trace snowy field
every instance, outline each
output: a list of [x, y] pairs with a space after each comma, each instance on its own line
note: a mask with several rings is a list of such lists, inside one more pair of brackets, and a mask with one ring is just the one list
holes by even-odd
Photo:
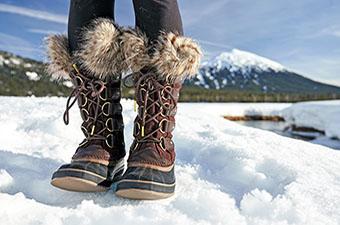
[[[177, 149], [177, 184], [176, 195], [169, 199], [155, 202], [141, 201], [133, 201], [117, 198], [112, 190], [101, 194], [90, 194], [72, 193], [56, 189], [49, 184], [51, 174], [62, 163], [68, 162], [82, 137], [79, 127], [81, 121], [75, 106], [71, 113], [71, 121], [69, 126], [63, 126], [62, 115], [65, 105], [66, 98], [26, 98], [0, 97], [0, 224], [9, 225], [43, 224], [50, 225], [66, 224], [70, 225], [153, 224], [196, 224], [265, 225], [270, 224], [286, 225], [290, 224], [303, 225], [340, 225], [340, 152], [324, 147], [306, 142], [280, 136], [270, 132], [247, 127], [225, 120], [218, 115], [217, 106], [201, 104], [179, 104], [175, 142]], [[132, 122], [135, 115], [132, 101], [123, 101], [126, 141], [128, 146], [132, 140]]]

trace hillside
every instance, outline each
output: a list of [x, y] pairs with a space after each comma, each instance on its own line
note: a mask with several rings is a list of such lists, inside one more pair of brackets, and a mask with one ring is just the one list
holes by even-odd
[[45, 70], [45, 65], [41, 62], [18, 56], [12, 54], [4, 51], [0, 51], [0, 95], [23, 96], [29, 96], [33, 95], [38, 96], [64, 96], [69, 92], [70, 82], [66, 82], [59, 84], [52, 80], [46, 75]]

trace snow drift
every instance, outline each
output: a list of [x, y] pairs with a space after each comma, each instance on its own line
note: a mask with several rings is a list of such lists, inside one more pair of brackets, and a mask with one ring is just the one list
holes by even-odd
[[290, 107], [286, 109], [282, 112], [287, 122], [291, 124], [302, 127], [309, 127], [324, 131], [325, 131], [326, 136], [340, 139], [340, 100], [335, 100], [333, 101], [324, 101], [306, 102], [295, 104]]
[[293, 125], [299, 127], [313, 128], [317, 130], [324, 131], [327, 137], [332, 138], [340, 139], [340, 100], [330, 100], [326, 101], [318, 101], [302, 102], [293, 104], [289, 103], [219, 103], [203, 104], [199, 106], [202, 108], [217, 116], [278, 116], [284, 118], [288, 126]]
[[[80, 120], [76, 108], [71, 113], [71, 122], [69, 126], [64, 127], [61, 117], [65, 102], [65, 98], [26, 98], [0, 97], [0, 224], [12, 225], [23, 224], [46, 224], [50, 225], [69, 224], [185, 224], [229, 224], [233, 225], [258, 224], [278, 224], [335, 225], [340, 223], [340, 152], [325, 147], [283, 137], [270, 132], [241, 126], [223, 119], [217, 115], [208, 113], [203, 104], [179, 104], [178, 121], [175, 133], [175, 141], [178, 156], [176, 169], [177, 181], [176, 195], [169, 199], [155, 202], [141, 201], [133, 201], [117, 198], [112, 190], [106, 193], [96, 194], [73, 193], [59, 190], [49, 184], [51, 173], [62, 163], [68, 161], [82, 138], [79, 128]], [[123, 102], [126, 127], [126, 141], [129, 145], [132, 139], [133, 103], [127, 100]]]

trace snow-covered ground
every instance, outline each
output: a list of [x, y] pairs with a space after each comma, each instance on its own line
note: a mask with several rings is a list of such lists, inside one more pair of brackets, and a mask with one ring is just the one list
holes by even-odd
[[[61, 163], [68, 162], [76, 147], [82, 138], [79, 128], [80, 120], [76, 108], [71, 111], [71, 121], [69, 126], [64, 126], [62, 120], [65, 98], [26, 98], [0, 97], [0, 224], [8, 225], [43, 224], [54, 225], [67, 224], [71, 225], [86, 224], [104, 225], [121, 224], [225, 224], [235, 225], [256, 224], [262, 225], [273, 224], [340, 225], [340, 151], [333, 151], [328, 148], [306, 142], [280, 136], [270, 132], [247, 127], [225, 120], [205, 107], [200, 104], [179, 104], [175, 142], [177, 150], [177, 184], [176, 195], [169, 199], [155, 202], [133, 201], [117, 198], [112, 190], [101, 194], [85, 194], [62, 191], [52, 187], [49, 183], [51, 174]], [[132, 122], [135, 115], [132, 101], [123, 101], [126, 141], [129, 146], [132, 140]]]
[[282, 112], [286, 121], [290, 124], [294, 124], [301, 127], [311, 127], [320, 130], [325, 131], [326, 136], [340, 139], [340, 100], [335, 100], [333, 101], [326, 101], [304, 102], [295, 104], [290, 107], [286, 109]]
[[208, 113], [217, 116], [246, 116], [244, 115], [251, 116], [257, 115], [270, 116], [283, 116], [282, 111], [292, 105], [291, 103], [185, 103], [187, 106], [195, 108], [199, 108], [203, 110], [205, 114]]
[[294, 104], [286, 103], [224, 103], [200, 104], [200, 108], [204, 108], [212, 114], [222, 116], [251, 116], [255, 115], [274, 116], [279, 116], [284, 118], [288, 126], [293, 125], [300, 127], [304, 127], [313, 128], [325, 132], [326, 137], [340, 139], [340, 100], [331, 100], [329, 101], [319, 101], [303, 102]]

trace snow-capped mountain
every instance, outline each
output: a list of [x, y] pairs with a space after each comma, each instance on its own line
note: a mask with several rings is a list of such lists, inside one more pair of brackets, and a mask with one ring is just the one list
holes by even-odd
[[186, 81], [186, 84], [192, 86], [197, 86], [209, 89], [227, 89], [252, 91], [270, 93], [312, 93], [316, 92], [329, 93], [334, 92], [339, 93], [340, 89], [339, 88], [313, 81], [298, 74], [286, 68], [281, 64], [271, 60], [249, 52], [234, 49], [229, 52], [224, 52], [208, 61], [203, 62], [199, 74], [191, 80]]
[[268, 59], [249, 52], [243, 51], [236, 49], [231, 50], [233, 51], [228, 52], [224, 52], [219, 55], [212, 60], [203, 63], [202, 66], [216, 67], [216, 70], [220, 70], [224, 68], [228, 68], [231, 72], [241, 71], [246, 76], [250, 73], [252, 69], [260, 71], [267, 71], [272, 70], [277, 72], [285, 70], [284, 66], [278, 63]]

